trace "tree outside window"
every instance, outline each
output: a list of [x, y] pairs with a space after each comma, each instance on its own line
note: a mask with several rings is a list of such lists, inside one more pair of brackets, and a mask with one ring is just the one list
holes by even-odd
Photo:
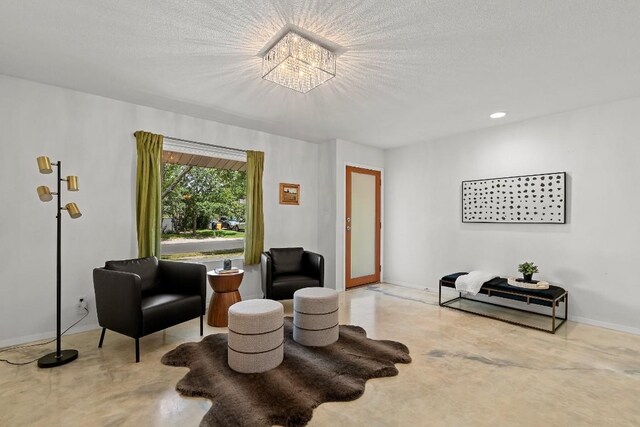
[[[241, 255], [243, 250], [245, 203], [246, 191], [246, 172], [196, 166], [164, 163], [163, 167], [162, 184], [162, 211], [163, 215], [161, 252], [166, 259], [209, 258], [221, 258]], [[237, 243], [233, 245], [224, 239], [233, 239]]]

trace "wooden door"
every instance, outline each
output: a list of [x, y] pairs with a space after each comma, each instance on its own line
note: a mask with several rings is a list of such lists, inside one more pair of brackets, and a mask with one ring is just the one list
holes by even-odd
[[380, 261], [381, 211], [381, 172], [357, 167], [347, 166], [346, 171], [346, 214], [344, 226], [346, 238], [345, 256], [346, 288], [350, 287], [379, 282], [381, 269]]

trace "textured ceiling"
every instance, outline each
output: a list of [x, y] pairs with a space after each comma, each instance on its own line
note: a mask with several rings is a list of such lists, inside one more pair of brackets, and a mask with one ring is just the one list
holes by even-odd
[[[343, 0], [337, 1], [153, 0], [1, 0], [0, 5], [0, 73], [310, 141], [338, 138], [386, 148], [570, 109], [640, 95], [640, 24], [640, 0], [445, 0], [405, 1]], [[296, 25], [340, 45], [345, 51], [337, 60], [337, 77], [304, 95], [261, 79], [261, 61], [256, 55], [284, 25]], [[504, 120], [492, 121], [487, 116], [498, 109], [510, 113]]]

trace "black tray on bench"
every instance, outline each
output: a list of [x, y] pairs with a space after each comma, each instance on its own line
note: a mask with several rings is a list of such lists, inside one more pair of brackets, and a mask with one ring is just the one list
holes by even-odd
[[[531, 289], [521, 288], [509, 285], [506, 278], [496, 278], [484, 283], [479, 293], [491, 297], [497, 297], [524, 302], [528, 305], [533, 304], [551, 308], [551, 316], [527, 310], [464, 297], [460, 292], [458, 297], [442, 302], [442, 287], [455, 288], [455, 281], [458, 277], [468, 273], [460, 272], [444, 276], [439, 282], [439, 306], [446, 307], [521, 326], [553, 333], [566, 321], [568, 310], [568, 292], [561, 287], [550, 285], [548, 290]], [[459, 300], [467, 300], [506, 308], [513, 310], [530, 313], [536, 315], [551, 318], [551, 329], [542, 328], [490, 315], [449, 305]], [[559, 317], [555, 314], [560, 303], [564, 303], [564, 318]]]

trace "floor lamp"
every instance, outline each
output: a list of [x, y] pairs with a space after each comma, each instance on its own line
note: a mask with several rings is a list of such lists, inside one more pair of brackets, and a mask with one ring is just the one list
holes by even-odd
[[78, 351], [73, 349], [65, 350], [61, 350], [61, 216], [62, 210], [66, 210], [72, 219], [80, 218], [81, 213], [78, 207], [75, 203], [67, 203], [63, 208], [61, 202], [61, 185], [62, 181], [66, 181], [68, 191], [78, 191], [78, 181], [76, 176], [68, 176], [63, 180], [61, 173], [61, 161], [52, 164], [49, 158], [45, 156], [39, 156], [37, 160], [39, 171], [43, 174], [49, 174], [53, 172], [52, 166], [57, 167], [57, 192], [51, 192], [47, 186], [38, 186], [37, 193], [41, 201], [48, 202], [53, 199], [53, 195], [57, 196], [57, 261], [56, 276], [57, 304], [56, 308], [57, 314], [57, 320], [56, 351], [48, 354], [42, 357], [37, 361], [40, 368], [50, 368], [66, 364], [78, 358]]

